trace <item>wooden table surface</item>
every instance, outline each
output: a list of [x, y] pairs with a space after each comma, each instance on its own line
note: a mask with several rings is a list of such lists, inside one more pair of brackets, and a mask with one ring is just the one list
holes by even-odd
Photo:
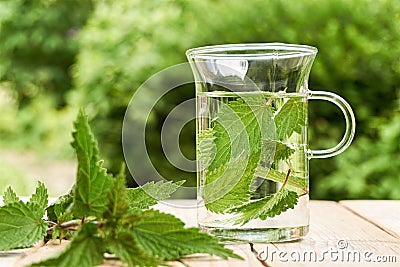
[[[310, 201], [311, 213], [310, 232], [305, 238], [299, 241], [280, 243], [256, 243], [252, 244], [246, 243], [232, 244], [226, 245], [246, 260], [242, 261], [236, 259], [224, 260], [206, 255], [193, 255], [176, 262], [169, 262], [173, 266], [187, 267], [188, 266], [199, 267], [216, 266], [221, 267], [264, 266], [400, 266], [400, 201], [394, 201], [382, 200], [378, 201], [364, 200], [348, 201], [339, 202], [325, 201]], [[0, 253], [0, 266], [23, 266], [38, 259], [49, 256], [63, 248], [64, 244], [49, 244], [44, 246], [11, 253]], [[155, 207], [162, 211], [171, 213], [183, 220], [187, 226], [196, 226], [196, 208], [179, 208], [173, 205], [159, 204]], [[196, 205], [194, 200], [172, 200], [172, 204]], [[101, 266], [123, 266], [117, 261], [108, 260]]]

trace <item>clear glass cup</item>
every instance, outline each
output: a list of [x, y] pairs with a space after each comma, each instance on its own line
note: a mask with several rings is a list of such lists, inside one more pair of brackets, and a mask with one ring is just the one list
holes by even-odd
[[[216, 236], [239, 240], [257, 242], [294, 240], [305, 236], [309, 229], [309, 159], [330, 157], [341, 153], [350, 145], [355, 133], [355, 118], [350, 105], [342, 98], [334, 93], [322, 91], [312, 91], [308, 89], [308, 76], [318, 49], [309, 46], [275, 43], [263, 44], [234, 44], [203, 47], [190, 49], [186, 53], [196, 81], [196, 126], [198, 223], [202, 230]], [[342, 140], [333, 148], [321, 150], [313, 150], [308, 148], [308, 115], [307, 106], [310, 99], [327, 100], [337, 105], [343, 112], [346, 123], [346, 129]]]

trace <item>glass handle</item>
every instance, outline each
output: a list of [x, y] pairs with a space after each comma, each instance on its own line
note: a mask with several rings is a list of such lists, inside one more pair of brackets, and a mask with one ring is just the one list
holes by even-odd
[[319, 150], [308, 150], [308, 158], [325, 158], [332, 157], [341, 153], [348, 148], [354, 138], [356, 125], [355, 118], [353, 111], [350, 105], [341, 97], [331, 92], [321, 91], [309, 91], [308, 95], [308, 99], [313, 100], [326, 100], [333, 103], [338, 106], [341, 110], [343, 112], [346, 124], [346, 127], [344, 135], [342, 139], [335, 147], [327, 149]]

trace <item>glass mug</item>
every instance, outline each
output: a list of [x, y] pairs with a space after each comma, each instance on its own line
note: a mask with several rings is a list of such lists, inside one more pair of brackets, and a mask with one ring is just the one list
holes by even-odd
[[[190, 49], [186, 53], [194, 75], [196, 87], [196, 128], [198, 224], [203, 231], [216, 236], [238, 240], [259, 242], [295, 240], [305, 236], [309, 229], [309, 159], [331, 157], [343, 152], [351, 143], [355, 133], [355, 117], [349, 104], [338, 95], [323, 91], [312, 91], [308, 89], [308, 76], [318, 49], [310, 46], [275, 43], [263, 44], [234, 44], [211, 46]], [[310, 99], [327, 100], [337, 105], [344, 114], [346, 125], [344, 137], [335, 147], [323, 150], [312, 150], [308, 148], [308, 119], [307, 104]]]

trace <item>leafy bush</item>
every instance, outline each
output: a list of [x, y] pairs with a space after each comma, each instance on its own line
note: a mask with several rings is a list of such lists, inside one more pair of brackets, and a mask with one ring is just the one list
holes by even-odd
[[[0, 1], [0, 55], [0, 93], [3, 97], [0, 101], [5, 103], [0, 108], [2, 113], [0, 133], [2, 143], [7, 145], [11, 142], [16, 143], [20, 147], [37, 148], [42, 149], [44, 144], [55, 151], [64, 150], [58, 154], [64, 154], [68, 149], [68, 128], [73, 117], [65, 116], [66, 111], [60, 111], [66, 104], [66, 92], [72, 88], [72, 78], [69, 72], [78, 50], [76, 39], [77, 32], [84, 23], [92, 8], [91, 0], [71, 0], [67, 1], [59, 0], [48, 1], [44, 0], [31, 1], [19, 0]], [[59, 136], [60, 132], [65, 134]]]
[[321, 182], [316, 185], [315, 196], [322, 198], [330, 196], [335, 199], [354, 198], [398, 199], [400, 195], [400, 187], [397, 185], [400, 179], [399, 171], [400, 167], [399, 155], [400, 149], [400, 109], [398, 109], [389, 119], [380, 118], [372, 119], [369, 123], [371, 131], [375, 132], [375, 138], [370, 139], [365, 136], [361, 136], [353, 146], [342, 156], [337, 158], [338, 170], [329, 175]]
[[[116, 155], [120, 154], [112, 144], [119, 144], [123, 112], [136, 88], [154, 73], [168, 66], [186, 61], [184, 54], [186, 49], [202, 45], [249, 42], [275, 42], [303, 43], [316, 46], [320, 50], [311, 73], [310, 88], [331, 90], [345, 97], [353, 105], [358, 121], [357, 138], [351, 151], [332, 159], [311, 161], [311, 178], [316, 190], [322, 186], [334, 186], [326, 182], [332, 173], [341, 173], [343, 168], [350, 169], [341, 163], [361, 147], [363, 142], [370, 142], [374, 136], [369, 129], [371, 116], [386, 116], [393, 109], [400, 77], [400, 62], [392, 56], [400, 53], [398, 44], [400, 20], [393, 19], [400, 10], [400, 4], [389, 1], [359, 1], [331, 0], [322, 2], [316, 1], [300, 1], [275, 0], [271, 1], [210, 1], [183, 1], [165, 2], [119, 1], [118, 5], [107, 3], [98, 3], [92, 17], [80, 34], [81, 48], [75, 69], [76, 81], [73, 102], [89, 104], [93, 113], [97, 115], [97, 130], [104, 141], [108, 141]], [[338, 114], [336, 107], [317, 101], [310, 104], [311, 148], [321, 148], [333, 145], [340, 139], [344, 121], [337, 120]], [[156, 151], [152, 158], [168, 176], [188, 176], [188, 173], [180, 173], [168, 164], [160, 151], [154, 143], [149, 149]], [[156, 118], [150, 126], [154, 135], [173, 103], [171, 99], [164, 99]], [[186, 137], [183, 149], [193, 150], [193, 136]], [[329, 198], [338, 198], [324, 190], [324, 194], [315, 193], [314, 197]], [[185, 92], [176, 103], [193, 96], [193, 92]], [[351, 192], [340, 197], [352, 197]], [[152, 140], [159, 138], [156, 133]]]
[[[2, 9], [0, 38], [9, 41], [0, 43], [0, 77], [3, 88], [7, 81], [15, 92], [18, 105], [27, 105], [24, 99], [32, 99], [44, 91], [52, 100], [53, 111], [65, 105], [63, 109], [76, 110], [78, 106], [85, 105], [91, 116], [95, 116], [95, 132], [106, 149], [103, 153], [112, 156], [111, 167], [116, 171], [122, 158], [121, 145], [121, 125], [126, 107], [136, 89], [153, 74], [169, 66], [186, 61], [184, 53], [190, 47], [228, 43], [261, 42], [280, 42], [309, 44], [317, 47], [319, 51], [311, 72], [310, 88], [316, 90], [326, 90], [338, 93], [351, 103], [357, 118], [357, 136], [350, 150], [334, 158], [311, 161], [311, 192], [313, 198], [326, 198], [383, 197], [398, 198], [394, 189], [398, 175], [394, 172], [396, 165], [386, 159], [389, 154], [393, 158], [400, 155], [395, 119], [389, 119], [393, 116], [400, 82], [400, 47], [398, 43], [400, 36], [400, 2], [388, 0], [375, 1], [371, 0], [361, 1], [334, 0], [318, 1], [301, 0], [199, 1], [142, 1], [138, 0], [104, 1], [95, 1], [93, 9], [89, 1], [7, 1], [8, 9]], [[177, 179], [195, 180], [194, 175], [177, 170], [167, 162], [160, 148], [159, 133], [163, 120], [175, 104], [194, 96], [193, 86], [187, 86], [164, 98], [158, 104], [148, 126], [150, 135], [148, 144], [152, 159], [165, 176]], [[310, 105], [310, 148], [325, 148], [335, 145], [341, 137], [344, 123], [336, 106], [320, 101], [312, 101]], [[190, 157], [194, 157], [194, 128], [184, 127], [186, 133], [181, 135], [182, 150]], [[361, 165], [371, 169], [360, 175], [352, 175], [353, 190], [339, 191], [346, 183], [343, 177], [350, 177], [351, 170]], [[372, 192], [369, 186], [377, 176], [388, 177], [379, 189]], [[77, 43], [64, 38], [71, 29], [75, 29]], [[37, 66], [23, 63], [24, 57], [30, 62], [42, 62]], [[41, 131], [34, 127], [27, 127], [24, 132]], [[370, 155], [376, 164], [366, 160], [366, 155]], [[21, 51], [25, 53], [17, 57], [13, 51]], [[42, 36], [39, 42], [34, 40], [35, 35]], [[75, 16], [64, 21], [60, 17]], [[33, 83], [35, 90], [28, 90], [29, 86]], [[68, 71], [72, 64], [73, 77]], [[28, 60], [26, 53], [36, 60]], [[380, 126], [372, 128], [378, 121]], [[45, 7], [48, 2], [53, 8]]]
[[83, 25], [91, 7], [91, 1], [49, 1], [43, 0], [35, 1], [14, 0], [1, 2], [1, 12], [0, 21], [1, 25], [0, 38], [3, 42], [0, 42], [0, 76], [2, 81], [11, 81], [13, 89], [17, 92], [17, 96], [21, 106], [28, 104], [32, 99], [43, 93], [51, 94], [55, 99], [58, 107], [65, 104], [64, 93], [71, 88], [71, 80], [68, 69], [74, 62], [74, 58], [78, 48], [75, 39], [76, 31]]

